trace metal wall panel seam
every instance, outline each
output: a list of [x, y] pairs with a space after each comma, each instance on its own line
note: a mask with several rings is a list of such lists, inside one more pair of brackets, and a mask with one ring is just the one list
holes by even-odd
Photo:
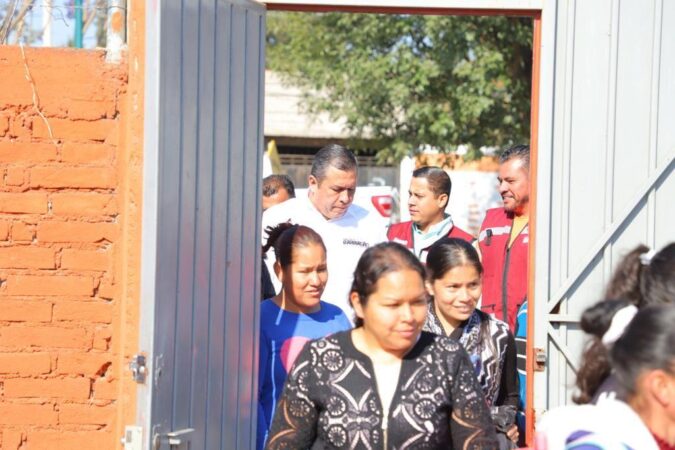
[[[661, 59], [661, 42], [663, 34], [663, 0], [659, 1], [655, 0], [655, 6], [653, 31], [652, 75], [651, 86], [650, 131], [648, 174], [657, 168], [658, 162], [657, 155], [659, 112], [660, 79]], [[647, 202], [647, 234], [646, 239], [647, 245], [651, 248], [655, 248], [656, 244], [656, 186], [649, 194]]]
[[[241, 157], [243, 178], [241, 211], [242, 225], [240, 232], [240, 239], [243, 244], [245, 241], [246, 196], [247, 178], [247, 166], [246, 149], [248, 125], [248, 88], [249, 84], [248, 73], [249, 57], [248, 59], [249, 47], [248, 33], [249, 23], [249, 13], [248, 9], [244, 7], [243, 12], [243, 16], [244, 29], [242, 34], [244, 47], [242, 68], [243, 72], [243, 120]], [[242, 421], [246, 418], [242, 417], [241, 404], [242, 384], [246, 381], [246, 377], [242, 375], [243, 357], [243, 339], [240, 327], [238, 346], [239, 344], [238, 361], [239, 374], [237, 382], [237, 392], [236, 445], [237, 449], [243, 448], [241, 441], [241, 435], [240, 433]], [[238, 324], [243, 324], [243, 311], [247, 302], [245, 300], [244, 281], [246, 270], [244, 265], [246, 250], [245, 244], [240, 246], [240, 258], [239, 262], [242, 266], [239, 282], [240, 286], [239, 296]]]
[[192, 347], [193, 351], [190, 408], [190, 427], [196, 430], [190, 437], [190, 448], [206, 448], [206, 436], [208, 432], [208, 424], [206, 416], [209, 401], [208, 388], [210, 344], [210, 325], [211, 296], [209, 279], [212, 275], [211, 255], [213, 248], [211, 227], [213, 214], [213, 164], [214, 148], [212, 139], [214, 118], [213, 101], [214, 80], [212, 76], [214, 60], [211, 56], [215, 40], [214, 13], [208, 5], [209, 0], [201, 0], [198, 5], [197, 16], [198, 43], [197, 66], [198, 93], [197, 138], [197, 207], [196, 216], [195, 263], [193, 271], [194, 285], [193, 297], [195, 300], [193, 308]]
[[[214, 259], [220, 255], [214, 233], [218, 210], [216, 204], [218, 191], [215, 183], [217, 162], [216, 127], [216, 100], [217, 96], [216, 79], [217, 54], [216, 50], [218, 42], [217, 32], [218, 14], [217, 1], [211, 1], [212, 9], [211, 51], [210, 58], [211, 62], [210, 71], [204, 70], [205, 78], [212, 80], [210, 100], [210, 108], [211, 112], [209, 126], [209, 135], [211, 156], [210, 185], [211, 194], [209, 208], [210, 213], [208, 242], [210, 250], [209, 255], [207, 285], [208, 304], [206, 320], [207, 333], [206, 368], [205, 396], [206, 400], [204, 404], [204, 425], [203, 436], [204, 448], [210, 448], [209, 431], [211, 404], [214, 398], [211, 394], [212, 362], [211, 353], [213, 348], [212, 343], [212, 334], [213, 330], [211, 318], [214, 317], [214, 304], [223, 300], [214, 294], [213, 280], [219, 278], [220, 272], [214, 277]], [[215, 263], [215, 267], [224, 267]], [[219, 345], [214, 348], [219, 349]]]
[[[258, 69], [260, 73], [258, 86], [259, 98], [256, 136], [257, 134], [256, 149], [264, 148], [264, 99], [265, 73], [266, 15], [264, 8], [259, 18], [259, 40], [260, 44], [259, 51]], [[256, 399], [258, 391], [259, 353], [260, 333], [259, 335], [260, 313], [259, 302], [253, 301], [253, 308], [253, 346], [255, 350], [253, 360], [252, 399]], [[261, 201], [262, 197], [262, 181], [256, 183], [256, 192], [255, 249], [261, 248], [261, 235], [262, 211]], [[261, 292], [261, 270], [262, 258], [256, 258], [255, 273], [255, 285], [254, 292]], [[256, 436], [258, 405], [252, 405], [251, 436]], [[262, 158], [257, 158], [256, 175], [256, 180], [262, 180]]]
[[[620, 4], [619, 0], [613, 0], [610, 28], [611, 32], [610, 61], [608, 69], [608, 94], [607, 117], [608, 128], [607, 133], [607, 140], [605, 148], [605, 189], [604, 228], [609, 227], [613, 220], [614, 202], [614, 172], [616, 151], [615, 144], [616, 139], [617, 95], [617, 82], [620, 22]], [[612, 243], [610, 239], [603, 250], [603, 285], [609, 281], [612, 269]]]
[[[174, 421], [173, 430], [192, 426], [191, 406], [193, 393], [192, 388], [194, 350], [194, 323], [195, 303], [200, 301], [195, 296], [195, 266], [198, 262], [196, 252], [197, 234], [197, 217], [199, 173], [199, 145], [198, 118], [200, 105], [198, 75], [199, 51], [200, 42], [198, 38], [199, 22], [198, 10], [200, 2], [184, 2], [182, 11], [181, 68], [182, 73], [181, 94], [181, 165], [181, 235], [179, 243], [181, 254], [179, 261], [178, 287], [179, 307], [176, 319], [177, 326], [176, 331], [175, 364], [176, 376], [174, 380]], [[189, 440], [195, 435], [191, 434]]]
[[[162, 33], [160, 38], [165, 45], [161, 46], [160, 62], [161, 86], [160, 108], [161, 114], [159, 126], [161, 155], [160, 162], [159, 194], [160, 198], [159, 209], [160, 218], [159, 239], [160, 244], [178, 241], [180, 209], [176, 207], [180, 201], [180, 183], [167, 184], [166, 179], [178, 179], [181, 167], [178, 158], [180, 154], [180, 129], [171, 125], [176, 122], [169, 116], [180, 110], [180, 96], [172, 95], [176, 85], [181, 86], [181, 70], [170, 70], [175, 67], [170, 63], [180, 50], [179, 40], [180, 34], [176, 34], [174, 30], [180, 30], [182, 25], [179, 19], [177, 24], [173, 23], [176, 18], [180, 19], [181, 15], [171, 11], [173, 3], [161, 3], [160, 7], [162, 16]], [[173, 347], [175, 340], [169, 333], [157, 333], [161, 329], [167, 329], [173, 332], [175, 327], [175, 309], [177, 305], [177, 276], [173, 286], [161, 275], [168, 274], [177, 275], [179, 258], [178, 246], [167, 247], [161, 244], [158, 250], [157, 283], [158, 288], [155, 321], [156, 343], [154, 356], [155, 362], [153, 394], [156, 399], [153, 406], [151, 436], [155, 432], [154, 427], [159, 427], [157, 431], [168, 431], [172, 425], [173, 395], [167, 394], [159, 395], [162, 389], [169, 393], [173, 393]], [[174, 311], [171, 315], [169, 305], [173, 305]], [[178, 132], [178, 138], [172, 135]]]
[[[224, 281], [224, 299], [225, 306], [223, 310], [223, 320], [224, 326], [223, 343], [225, 343], [229, 330], [229, 324], [227, 323], [228, 301], [228, 288], [230, 280], [229, 274], [230, 260], [229, 232], [231, 219], [230, 211], [231, 197], [231, 187], [230, 183], [231, 179], [232, 151], [232, 125], [231, 121], [232, 115], [232, 103], [233, 50], [233, 22], [234, 8], [233, 4], [228, 3], [226, 8], [228, 12], [227, 19], [228, 24], [227, 27], [228, 32], [227, 49], [228, 58], [227, 71], [228, 75], [227, 92], [227, 128], [226, 145], [225, 149], [227, 156], [226, 160], [227, 162], [225, 182], [226, 188], [226, 198], [227, 206], [225, 212], [226, 222], [224, 230], [225, 234], [226, 250], [226, 267]], [[223, 384], [221, 410], [220, 448], [224, 448], [224, 441], [226, 422], [225, 418], [226, 416], [228, 389], [225, 377], [227, 362], [229, 358], [229, 348], [225, 344], [223, 359], [223, 365], [221, 373], [223, 377]]]
[[[228, 57], [228, 47], [221, 42], [221, 36], [227, 39], [228, 27], [223, 31], [220, 25], [221, 18], [219, 1], [214, 1], [214, 20], [212, 55], [213, 62], [211, 76], [214, 81], [211, 103], [213, 114], [211, 125], [211, 138], [214, 155], [211, 173], [211, 187], [213, 194], [211, 198], [211, 221], [210, 240], [214, 249], [211, 253], [209, 285], [209, 307], [208, 326], [209, 345], [206, 387], [207, 393], [205, 435], [205, 449], [221, 448], [222, 420], [222, 404], [224, 380], [224, 332], [225, 324], [223, 319], [225, 312], [225, 286], [227, 281], [226, 258], [225, 225], [227, 218], [227, 190], [225, 180], [226, 168], [220, 167], [227, 164], [225, 147], [220, 145], [222, 138], [222, 127], [227, 128], [227, 120], [222, 120], [220, 113], [227, 103], [227, 97], [221, 100], [221, 92], [228, 92], [222, 86], [229, 86], [226, 70], [221, 67], [222, 61]], [[226, 55], [222, 56], [218, 50], [224, 47]], [[220, 83], [214, 83], [217, 78]]]

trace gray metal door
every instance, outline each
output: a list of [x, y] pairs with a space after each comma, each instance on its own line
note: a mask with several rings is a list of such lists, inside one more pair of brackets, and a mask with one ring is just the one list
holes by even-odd
[[542, 92], [542, 138], [539, 145], [535, 286], [535, 327], [534, 346], [546, 350], [548, 357], [546, 370], [535, 374], [534, 404], [539, 412], [570, 402], [579, 361], [586, 338], [579, 325], [579, 317], [586, 308], [599, 300], [614, 268], [628, 250], [641, 243], [656, 249], [675, 239], [673, 199], [675, 195], [675, 83], [675, 42], [670, 31], [675, 24], [675, 1], [651, 0], [638, 2], [609, 0], [594, 1], [572, 0], [547, 3], [543, 25], [548, 35], [543, 46], [555, 63], [545, 66], [547, 81]]
[[[144, 262], [143, 313], [141, 334], [149, 332], [143, 324], [153, 327], [153, 342], [140, 338], [149, 348], [149, 379], [150, 401], [146, 402], [146, 442], [159, 449], [251, 449], [255, 444], [257, 384], [257, 308], [260, 289], [260, 185], [263, 144], [264, 28], [265, 6], [248, 0], [148, 1], [152, 24], [158, 28], [158, 37], [149, 37], [148, 53], [156, 52], [156, 75], [151, 62], [146, 68], [149, 78], [156, 77], [155, 97], [146, 94], [150, 116], [146, 120], [146, 133], [157, 133], [154, 154], [152, 139], [145, 136], [150, 158], [146, 175], [152, 179], [152, 164], [156, 164], [156, 199], [145, 193], [144, 218]], [[145, 187], [152, 190], [151, 181], [145, 180]], [[153, 110], [157, 123], [152, 124]]]

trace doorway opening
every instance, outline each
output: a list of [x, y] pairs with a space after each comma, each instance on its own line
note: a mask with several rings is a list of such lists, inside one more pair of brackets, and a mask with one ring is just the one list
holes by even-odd
[[[367, 6], [319, 4], [285, 3], [272, 0], [266, 2], [267, 10], [303, 13], [335, 13], [431, 16], [505, 17], [514, 19], [525, 18], [532, 21], [531, 49], [532, 53], [529, 100], [530, 100], [529, 117], [530, 167], [530, 187], [529, 242], [528, 305], [527, 336], [534, 336], [535, 299], [534, 292], [535, 267], [534, 262], [536, 243], [536, 217], [537, 191], [536, 187], [538, 153], [539, 91], [541, 52], [541, 10], [477, 9], [438, 8]], [[534, 359], [533, 338], [527, 340], [526, 360], [527, 382], [525, 407], [526, 427], [526, 444], [532, 445], [534, 438], [533, 382], [534, 374]]]

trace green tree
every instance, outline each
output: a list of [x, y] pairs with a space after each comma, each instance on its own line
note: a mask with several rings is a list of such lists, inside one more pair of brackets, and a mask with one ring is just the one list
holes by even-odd
[[477, 157], [481, 146], [501, 147], [512, 143], [529, 141], [529, 123], [532, 56], [532, 20], [527, 18], [323, 13], [319, 14], [270, 12], [267, 21], [267, 60], [269, 69], [279, 72], [286, 81], [303, 88], [308, 112], [327, 111], [333, 118], [344, 117], [356, 147], [365, 145], [377, 149], [381, 160], [395, 160], [427, 145], [451, 153], [461, 144], [469, 145], [470, 156]]

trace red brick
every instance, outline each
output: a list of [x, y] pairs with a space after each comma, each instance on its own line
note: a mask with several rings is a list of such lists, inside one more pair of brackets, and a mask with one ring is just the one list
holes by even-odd
[[100, 283], [99, 282], [99, 287], [97, 293], [97, 297], [103, 299], [110, 300], [115, 297], [115, 284], [111, 280], [107, 279], [102, 279]]
[[35, 236], [35, 225], [22, 222], [14, 222], [12, 226], [12, 230], [11, 237], [13, 241], [20, 242], [32, 242]]
[[48, 209], [47, 198], [46, 193], [0, 193], [0, 213], [13, 213], [17, 214], [22, 213], [33, 213], [37, 214], [46, 213]]
[[91, 188], [110, 189], [116, 187], [116, 179], [114, 170], [109, 168], [71, 167], [40, 167], [31, 169], [30, 174], [30, 186], [35, 188], [39, 187], [44, 188]]
[[96, 330], [94, 334], [93, 344], [93, 348], [97, 350], [101, 350], [105, 351], [109, 350], [110, 346], [110, 342], [112, 338], [112, 331], [108, 328], [101, 328], [103, 329]]
[[79, 375], [90, 377], [101, 376], [112, 363], [110, 354], [96, 353], [89, 352], [85, 353], [61, 353], [58, 357], [56, 368], [56, 374]]
[[6, 282], [6, 295], [45, 296], [78, 295], [93, 295], [94, 286], [92, 277], [63, 275], [37, 276], [33, 275], [8, 275]]
[[5, 425], [48, 425], [57, 423], [58, 415], [52, 404], [27, 404], [3, 402], [0, 405], [0, 424]]
[[0, 241], [4, 241], [8, 239], [9, 235], [10, 225], [10, 223], [6, 221], [0, 221]]
[[116, 408], [114, 404], [102, 406], [91, 404], [80, 404], [69, 403], [65, 404], [61, 404], [59, 408], [59, 424], [80, 424], [103, 425], [112, 424], [114, 418], [116, 414]]
[[85, 399], [89, 399], [91, 385], [89, 378], [79, 377], [77, 378], [49, 378], [45, 379], [27, 378], [9, 378], [4, 380], [4, 394], [5, 398], [43, 398], [50, 397], [54, 398]]
[[49, 221], [39, 223], [38, 228], [38, 240], [42, 242], [76, 242], [95, 243], [106, 240], [111, 242], [116, 239], [118, 229], [117, 224], [111, 223], [89, 223]]
[[116, 400], [119, 396], [118, 390], [119, 384], [116, 380], [110, 379], [106, 377], [95, 379], [92, 387], [93, 395], [94, 400]]
[[9, 450], [20, 450], [24, 437], [22, 430], [9, 429], [5, 428], [2, 432], [2, 449]]
[[71, 119], [77, 119], [92, 120], [105, 118], [113, 103], [112, 101], [99, 101], [77, 100], [73, 100], [68, 106], [68, 117]]
[[3, 299], [0, 303], [0, 321], [19, 322], [50, 322], [52, 314], [52, 304], [44, 302], [18, 301]]
[[[54, 138], [60, 139], [104, 141], [111, 133], [115, 128], [115, 120], [109, 119], [104, 119], [91, 121], [85, 120], [53, 119], [49, 119], [49, 121]], [[33, 119], [33, 136], [39, 138], [50, 138], [49, 133], [47, 128], [43, 121], [39, 118]]]
[[50, 373], [51, 369], [51, 356], [47, 353], [0, 353], [0, 374], [18, 374], [24, 376], [31, 376]]
[[0, 116], [0, 136], [5, 136], [5, 135], [9, 129], [9, 116]]
[[78, 270], [87, 270], [104, 271], [110, 268], [110, 252], [103, 250], [87, 250], [65, 249], [62, 253], [61, 263], [60, 267], [65, 269]]
[[115, 149], [113, 146], [105, 144], [88, 144], [66, 143], [63, 147], [61, 154], [62, 161], [70, 163], [111, 163]]
[[9, 163], [20, 163], [43, 162], [55, 161], [57, 158], [57, 147], [51, 143], [36, 143], [14, 142], [0, 142], [0, 162]]
[[0, 347], [21, 348], [31, 347], [50, 348], [64, 348], [87, 349], [91, 348], [92, 339], [83, 328], [69, 328], [38, 326], [25, 327], [11, 326], [0, 327]]
[[5, 179], [5, 184], [8, 186], [21, 186], [25, 183], [26, 179], [26, 172], [24, 169], [13, 167], [7, 169]]
[[61, 430], [57, 431], [32, 431], [27, 434], [26, 448], [30, 450], [91, 450], [114, 449], [119, 448], [119, 441], [115, 435], [108, 431], [70, 431]]
[[117, 214], [118, 210], [115, 194], [91, 193], [56, 193], [51, 196], [53, 214], [58, 215], [98, 216], [111, 215]]
[[54, 320], [59, 321], [79, 321], [97, 323], [112, 323], [113, 309], [112, 305], [108, 303], [90, 302], [59, 302], [54, 305]]
[[55, 269], [55, 250], [48, 248], [44, 248], [32, 246], [13, 246], [11, 247], [4, 247], [0, 248], [0, 268], [11, 268], [16, 269], [23, 268], [46, 269]]
[[25, 117], [15, 117], [10, 120], [9, 136], [17, 138], [25, 139], [29, 140], [31, 137], [31, 130], [30, 123], [27, 123]]

